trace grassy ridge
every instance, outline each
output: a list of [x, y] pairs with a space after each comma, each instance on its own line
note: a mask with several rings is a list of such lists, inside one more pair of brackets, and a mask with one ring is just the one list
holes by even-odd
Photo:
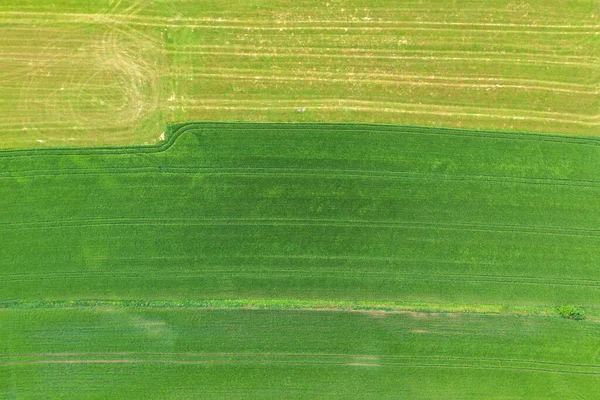
[[0, 361], [0, 393], [3, 397], [34, 398], [40, 385], [46, 384], [45, 396], [52, 398], [68, 397], [77, 392], [77, 398], [101, 398], [120, 396], [131, 398], [279, 398], [284, 395], [294, 398], [396, 398], [400, 395], [420, 399], [442, 396], [446, 398], [502, 398], [561, 399], [587, 395], [599, 383], [600, 369], [596, 355], [596, 323], [510, 316], [431, 314], [382, 314], [268, 310], [113, 309], [109, 307], [90, 310], [62, 309], [0, 310], [3, 355]]
[[553, 307], [571, 303], [596, 308], [600, 278], [596, 263], [600, 243], [597, 201], [600, 184], [595, 178], [600, 150], [597, 140], [519, 135], [500, 136], [484, 133], [386, 126], [350, 125], [316, 125], [191, 124], [176, 128], [169, 142], [161, 147], [0, 152], [2, 206], [0, 210], [4, 265], [0, 276], [6, 283], [0, 294], [3, 299], [43, 300], [103, 299], [130, 300], [263, 298], [334, 299], [353, 301], [405, 301]]
[[[460, 303], [439, 303], [392, 301], [384, 302], [325, 300], [312, 299], [308, 300], [292, 299], [238, 299], [168, 300], [71, 300], [45, 301], [41, 300], [25, 301], [14, 300], [0, 301], [0, 309], [21, 310], [52, 309], [86, 309], [107, 308], [116, 309], [120, 308], [141, 309], [153, 308], [160, 309], [222, 309], [231, 310], [242, 309], [265, 310], [302, 310], [356, 312], [408, 313], [412, 312], [431, 313], [448, 313], [553, 317], [558, 317], [581, 320], [585, 319], [598, 320], [600, 316], [600, 310], [591, 308], [584, 310], [572, 305], [568, 305], [556, 307], [544, 306], [516, 306]], [[582, 318], [574, 318], [568, 313], [577, 310], [583, 311]]]
[[0, 147], [10, 148], [152, 143], [159, 140], [164, 124], [172, 121], [369, 122], [597, 135], [599, 131], [600, 87], [598, 7], [595, 0], [518, 1], [514, 0], [467, 0], [458, 5], [444, 0], [379, 0], [344, 0], [326, 3], [314, 0], [203, 1], [201, 5], [185, 0], [152, 1], [118, 0], [42, 2], [15, 0], [0, 3], [0, 79]]

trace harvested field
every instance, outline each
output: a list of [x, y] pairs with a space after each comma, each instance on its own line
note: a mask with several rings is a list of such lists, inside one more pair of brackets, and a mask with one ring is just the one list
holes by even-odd
[[323, 2], [270, 0], [204, 1], [200, 4], [182, 0], [144, 2], [130, 0], [85, 2], [76, 0], [52, 3], [13, 1], [0, 4], [0, 91], [0, 146], [4, 148], [152, 143], [158, 140], [167, 122], [196, 121], [285, 121], [372, 122], [595, 135], [600, 134], [600, 12], [597, 1], [466, 1], [458, 8], [451, 2], [434, 0], [397, 2], [360, 0]]

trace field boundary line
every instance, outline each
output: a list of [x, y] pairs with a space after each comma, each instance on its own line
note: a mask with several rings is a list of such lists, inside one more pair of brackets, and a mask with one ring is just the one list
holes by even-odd
[[0, 157], [54, 156], [69, 155], [135, 154], [140, 153], [159, 153], [170, 149], [180, 136], [188, 132], [201, 132], [221, 128], [235, 129], [240, 131], [287, 130], [293, 129], [294, 131], [311, 130], [326, 128], [336, 132], [372, 132], [376, 133], [391, 132], [400, 135], [408, 134], [417, 135], [428, 135], [458, 137], [467, 137], [494, 140], [539, 141], [550, 143], [567, 143], [577, 145], [600, 146], [600, 137], [593, 136], [517, 131], [462, 129], [415, 125], [370, 123], [325, 122], [255, 122], [237, 121], [233, 122], [213, 121], [193, 121], [182, 123], [172, 123], [167, 125], [165, 131], [166, 141], [145, 145], [62, 147], [31, 149], [0, 149]]
[[[140, 300], [0, 300], [0, 311], [7, 310], [66, 309], [102, 309], [106, 308], [155, 309], [203, 309], [207, 311], [214, 310], [241, 310], [250, 312], [267, 311], [351, 312], [369, 314], [375, 312], [414, 315], [414, 313], [438, 313], [481, 314], [493, 316], [503, 315], [516, 318], [527, 317], [537, 317], [562, 319], [556, 306], [546, 305], [531, 305], [523, 306], [519, 305], [487, 304], [445, 303], [405, 301], [371, 301], [349, 300], [297, 299], [266, 298], [260, 299], [249, 299], [244, 299]], [[589, 323], [595, 323], [600, 320], [596, 318], [587, 318]], [[571, 323], [582, 323], [573, 320]]]

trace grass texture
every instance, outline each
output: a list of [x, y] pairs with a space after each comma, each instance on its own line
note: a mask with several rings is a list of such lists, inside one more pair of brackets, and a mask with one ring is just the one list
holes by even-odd
[[597, 305], [600, 276], [597, 265], [600, 249], [597, 172], [600, 148], [596, 139], [506, 134], [407, 127], [355, 125], [220, 124], [178, 126], [165, 144], [147, 147], [17, 151], [0, 152], [2, 260], [3, 299], [41, 300], [139, 299], [150, 300], [260, 298], [327, 299], [369, 301], [415, 301], [453, 303], [555, 306], [564, 304]]
[[99, 307], [92, 309], [58, 309], [0, 310], [3, 355], [0, 359], [0, 394], [3, 398], [38, 399], [41, 387], [45, 398], [101, 399], [106, 398], [149, 399], [225, 398], [242, 399], [314, 398], [423, 399], [439, 398], [452, 399], [555, 399], [586, 398], [594, 394], [600, 382], [600, 365], [597, 354], [597, 323], [589, 321], [576, 322], [554, 318], [455, 314], [348, 312], [294, 310], [144, 309]]
[[458, 3], [441, 0], [338, 0], [325, 2], [313, 0], [205, 0], [201, 2], [180, 0], [101, 0], [95, 1], [71, 0], [56, 2], [20, 0], [3, 0], [0, 11], [0, 147], [11, 148], [151, 143], [159, 140], [164, 124], [175, 121], [366, 122], [594, 135], [600, 134], [600, 11], [597, 0], [469, 0]]
[[[170, 126], [163, 142], [148, 146], [10, 150], [0, 151], [0, 281], [0, 398], [26, 399], [47, 398], [288, 398], [488, 398], [569, 399], [594, 395], [599, 384], [600, 366], [597, 351], [600, 274], [597, 267], [600, 245], [598, 197], [599, 193], [600, 141], [593, 138], [362, 124], [316, 124], [193, 123]], [[572, 304], [585, 311], [588, 320], [576, 321], [559, 317], [560, 307]]]

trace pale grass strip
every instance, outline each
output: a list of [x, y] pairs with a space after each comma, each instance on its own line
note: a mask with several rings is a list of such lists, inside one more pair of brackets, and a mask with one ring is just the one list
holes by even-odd
[[360, 79], [356, 79], [350, 76], [343, 78], [305, 77], [296, 77], [266, 76], [230, 74], [202, 73], [192, 73], [185, 76], [212, 78], [221, 78], [241, 80], [260, 81], [271, 81], [290, 82], [294, 81], [307, 82], [355, 83], [375, 84], [390, 84], [399, 85], [422, 86], [456, 87], [497, 89], [498, 88], [505, 88], [557, 92], [594, 95], [600, 94], [600, 91], [590, 91], [559, 88], [552, 88], [541, 86], [534, 86], [507, 84], [484, 84], [462, 83], [430, 82], [423, 81], [401, 80], [368, 79], [364, 78]]
[[[594, 88], [595, 86], [591, 84], [583, 84], [555, 81], [550, 81], [534, 79], [508, 78], [503, 78], [479, 76], [467, 77], [469, 76], [440, 76], [433, 74], [425, 74], [419, 75], [370, 72], [366, 73], [356, 72], [343, 72], [315, 71], [304, 69], [302, 70], [289, 71], [298, 74], [313, 74], [317, 73], [324, 76], [339, 76], [355, 78], [360, 78], [379, 77], [401, 79], [418, 79], [435, 81], [484, 82], [511, 83], [531, 83], [548, 84], [548, 87], [557, 86], [575, 87], [584, 89], [587, 88]], [[253, 76], [257, 74], [264, 73], [266, 69], [236, 68], [227, 69], [234, 72], [250, 73]], [[212, 68], [200, 67], [196, 69], [207, 72], [223, 73], [224, 68]], [[191, 74], [174, 75], [184, 78]], [[600, 80], [597, 84], [600, 85]]]
[[487, 57], [449, 57], [427, 56], [396, 56], [374, 55], [348, 54], [339, 54], [305, 53], [301, 52], [291, 53], [261, 52], [246, 52], [224, 51], [186, 51], [168, 50], [167, 52], [173, 54], [202, 55], [228, 56], [239, 57], [253, 57], [298, 58], [302, 57], [315, 58], [323, 58], [356, 59], [395, 60], [419, 60], [442, 61], [463, 61], [476, 62], [480, 61], [497, 63], [532, 64], [566, 65], [587, 66], [597, 68], [599, 67], [598, 63], [592, 63], [561, 61], [537, 60], [517, 58], [513, 59], [506, 57], [491, 58]]
[[[503, 58], [507, 56], [541, 57], [567, 59], [580, 59], [594, 61], [600, 61], [600, 58], [589, 56], [584, 56], [560, 54], [531, 53], [519, 52], [495, 51], [450, 50], [414, 49], [408, 50], [400, 48], [392, 49], [370, 48], [318, 47], [309, 47], [303, 46], [302, 51], [309, 52], [328, 51], [332, 52], [356, 54], [365, 53], [376, 53], [397, 55], [400, 53], [425, 54], [433, 55], [434, 54], [470, 54], [498, 56]], [[279, 46], [275, 45], [271, 46], [263, 46], [241, 45], [236, 44], [229, 46], [239, 50], [264, 51], [269, 50], [274, 53], [277, 51], [283, 50], [296, 53], [299, 47]], [[222, 45], [196, 44], [174, 45], [180, 51], [185, 51], [185, 49], [222, 49], [226, 47]]]
[[[347, 106], [339, 105], [337, 106], [311, 106], [310, 110], [339, 111], [351, 111], [372, 112], [385, 113], [408, 114], [446, 116], [453, 117], [460, 116], [478, 118], [500, 119], [511, 120], [527, 120], [545, 122], [556, 122], [588, 126], [599, 126], [600, 122], [586, 122], [574, 120], [525, 116], [512, 116], [489, 114], [454, 112], [442, 112], [436, 111], [396, 109], [390, 108], [381, 108], [357, 106]], [[285, 110], [292, 111], [297, 109], [297, 107], [281, 107], [277, 106], [265, 107], [231, 106], [219, 106], [197, 105], [199, 106], [182, 107], [183, 112], [187, 109], [223, 111], [266, 111]]]
[[[310, 25], [298, 27], [282, 26], [251, 26], [192, 24], [184, 22], [179, 24], [158, 22], [154, 23], [141, 22], [129, 19], [128, 21], [115, 15], [108, 16], [101, 14], [83, 14], [79, 16], [76, 15], [71, 18], [63, 19], [52, 19], [54, 20], [19, 18], [17, 20], [9, 19], [3, 19], [3, 24], [36, 24], [41, 23], [68, 24], [76, 23], [97, 24], [126, 24], [130, 26], [142, 26], [160, 28], [215, 29], [255, 31], [336, 31], [346, 32], [350, 30], [355, 31], [382, 31], [380, 32], [401, 30], [410, 31], [424, 31], [428, 32], [437, 31], [449, 31], [470, 32], [494, 34], [520, 34], [543, 35], [560, 35], [564, 36], [591, 35], [600, 34], [598, 31], [555, 31], [533, 30], [483, 29], [476, 29], [429, 27], [377, 27], [355, 26], [318, 26]], [[68, 16], [66, 13], [61, 16]]]
[[323, 105], [327, 103], [335, 105], [340, 105], [353, 104], [379, 106], [396, 107], [400, 106], [405, 108], [424, 109], [430, 110], [434, 109], [442, 111], [455, 112], [461, 112], [467, 110], [477, 113], [485, 113], [491, 111], [502, 111], [509, 114], [525, 113], [534, 116], [566, 116], [584, 120], [600, 120], [600, 114], [594, 116], [568, 113], [504, 108], [478, 107], [458, 105], [447, 105], [412, 103], [407, 103], [384, 101], [375, 101], [351, 99], [333, 98], [311, 99], [244, 99], [246, 100], [215, 98], [208, 99], [200, 98], [196, 99], [192, 98], [176, 98], [175, 102], [195, 104], [203, 104], [207, 102], [218, 103], [232, 103], [267, 104], [265, 105], [288, 103], [296, 106], [296, 104], [307, 105]]
[[[214, 49], [223, 50], [227, 47], [221, 45], [182, 45], [170, 50], [160, 50], [163, 52], [181, 54], [214, 54], [219, 55], [224, 54], [260, 56], [276, 56], [287, 57], [294, 56], [350, 58], [415, 59], [438, 59], [459, 60], [506, 61], [535, 62], [555, 64], [588, 65], [600, 66], [600, 59], [592, 56], [563, 55], [559, 54], [524, 53], [513, 53], [502, 51], [472, 51], [450, 50], [443, 51], [433, 50], [372, 49], [364, 48], [359, 49], [349, 48], [326, 48], [302, 47], [303, 52], [299, 53], [297, 47], [289, 47], [273, 46], [269, 47], [253, 46], [232, 46], [236, 51], [242, 50], [238, 53], [192, 50], [188, 49]], [[13, 39], [21, 44], [13, 45], [1, 45], [0, 50], [3, 56], [24, 56], [28, 55], [43, 57], [49, 48], [38, 45], [23, 45], [29, 42], [48, 44], [48, 39], [41, 40]], [[438, 54], [488, 56], [497, 56], [495, 57], [439, 57]], [[62, 41], [58, 44], [66, 46], [54, 48], [68, 51], [69, 55], [75, 54], [82, 56], [76, 53]], [[82, 43], [88, 42], [88, 38], [72, 41]], [[576, 62], [569, 62], [575, 60], [589, 61], [588, 63]], [[332, 52], [333, 54], [322, 53], [325, 51]], [[514, 59], [514, 57], [527, 57], [526, 59], [520, 58]], [[12, 52], [6, 51], [7, 49], [16, 50]], [[421, 57], [417, 54], [427, 54]]]
[[[284, 25], [291, 24], [370, 24], [401, 25], [420, 25], [427, 26], [431, 25], [442, 26], [451, 26], [496, 27], [554, 29], [577, 29], [600, 28], [600, 24], [591, 24], [577, 25], [569, 24], [555, 25], [533, 24], [499, 23], [490, 23], [462, 22], [398, 20], [395, 21], [369, 18], [370, 17], [341, 19], [336, 20], [328, 19], [299, 19], [295, 20], [285, 19], [233, 19], [206, 17], [194, 18], [172, 17], [165, 17], [145, 15], [138, 15], [115, 13], [111, 13], [110, 17], [126, 20], [159, 21], [174, 23], [181, 23], [198, 22], [203, 23], [208, 22], [240, 24], [255, 24], [259, 25], [272, 24]], [[93, 19], [105, 16], [107, 14], [95, 13], [66, 13], [44, 12], [2, 11], [0, 16], [19, 17], [23, 16], [58, 17], [64, 17], [78, 19]]]

